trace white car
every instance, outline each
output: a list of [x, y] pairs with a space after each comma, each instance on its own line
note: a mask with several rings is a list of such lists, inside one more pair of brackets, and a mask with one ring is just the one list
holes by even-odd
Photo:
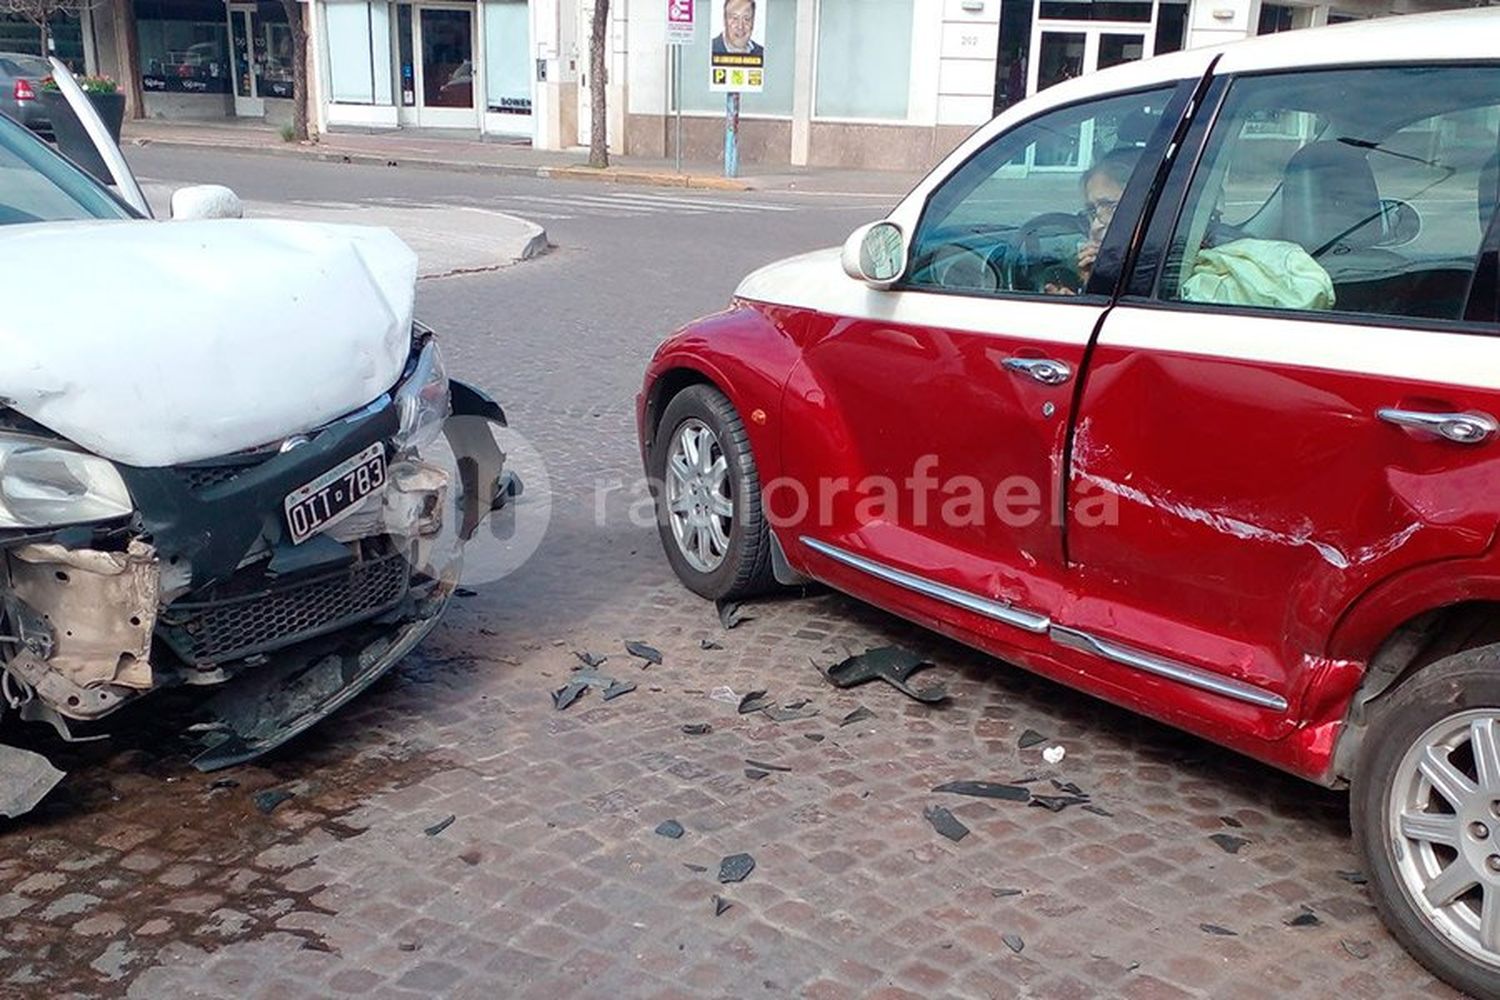
[[[177, 191], [170, 222], [153, 222], [137, 185], [73, 80], [54, 59], [57, 77], [116, 182], [112, 191], [13, 122], [0, 116], [0, 252], [5, 308], [0, 316], [0, 614], [0, 724], [16, 735], [19, 721], [48, 722], [66, 738], [99, 733], [102, 719], [167, 687], [203, 688], [200, 767], [208, 770], [251, 759], [301, 732], [357, 694], [398, 661], [435, 625], [457, 584], [463, 545], [482, 520], [520, 490], [507, 475], [490, 424], [505, 424], [501, 408], [482, 393], [446, 376], [436, 337], [412, 317], [417, 260], [388, 230], [237, 219], [239, 203], [227, 189], [208, 186]], [[15, 816], [34, 806], [62, 775], [32, 751], [0, 744], [0, 815]]]

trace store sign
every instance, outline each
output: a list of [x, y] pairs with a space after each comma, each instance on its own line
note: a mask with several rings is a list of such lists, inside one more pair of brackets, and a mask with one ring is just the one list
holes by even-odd
[[764, 46], [766, 3], [753, 0], [709, 0], [712, 6], [711, 27], [713, 34], [710, 55], [710, 90], [720, 92], [758, 93], [763, 90], [766, 55]]
[[696, 5], [695, 0], [667, 0], [667, 44], [672, 45], [692, 44], [696, 31], [695, 10]]

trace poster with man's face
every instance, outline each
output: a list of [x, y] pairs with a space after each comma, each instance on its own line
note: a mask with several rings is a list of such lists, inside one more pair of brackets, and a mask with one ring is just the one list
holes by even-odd
[[763, 89], [765, 65], [765, 40], [764, 8], [766, 0], [708, 0], [711, 11], [710, 24], [712, 35], [710, 62], [710, 90], [720, 92], [760, 93]]

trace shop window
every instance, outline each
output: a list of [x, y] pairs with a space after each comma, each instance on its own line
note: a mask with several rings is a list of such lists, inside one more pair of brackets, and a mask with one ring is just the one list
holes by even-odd
[[[76, 72], [84, 71], [84, 57], [81, 24], [77, 16], [59, 12], [52, 16], [49, 23], [49, 32], [51, 47], [50, 55], [55, 55]], [[20, 15], [0, 15], [0, 51], [31, 55], [42, 55], [41, 34], [36, 25]]]
[[1189, 7], [1187, 3], [1173, 3], [1163, 2], [1158, 6], [1156, 35], [1153, 50], [1153, 55], [1160, 55], [1181, 50], [1185, 46], [1187, 18]]
[[[756, 0], [756, 18], [765, 18], [765, 84], [763, 92], [743, 94], [741, 104], [742, 115], [791, 116], [793, 109], [794, 78], [796, 63], [796, 0]], [[688, 112], [724, 112], [725, 94], [709, 90], [710, 39], [708, 5], [723, 0], [699, 0], [698, 24], [692, 44], [682, 46], [682, 108]]]
[[489, 0], [485, 6], [485, 65], [487, 110], [492, 113], [529, 115], [532, 111], [529, 51], [529, 10], [526, 0]]
[[387, 4], [353, 0], [329, 0], [325, 6], [329, 64], [330, 97], [334, 103], [388, 105], [392, 104], [390, 34]]
[[257, 81], [257, 94], [263, 98], [292, 98], [294, 90], [294, 60], [291, 28], [287, 21], [284, 8], [278, 0], [259, 3], [256, 15], [252, 20], [254, 35], [254, 64]]
[[1256, 35], [1264, 35], [1284, 32], [1294, 29], [1294, 8], [1287, 6], [1268, 4], [1262, 4], [1258, 20]]
[[819, 117], [905, 121], [908, 116], [914, 0], [821, 0], [818, 6], [815, 115]]
[[135, 6], [137, 19], [143, 89], [148, 92], [226, 94], [231, 91], [231, 73], [227, 24], [223, 6], [194, 3], [190, 0], [136, 0]]
[[993, 112], [997, 114], [1025, 98], [1032, 26], [1033, 0], [1002, 0], [1000, 15], [997, 64]]
[[1040, 5], [1040, 17], [1045, 20], [1086, 20], [1124, 22], [1150, 22], [1152, 13], [1152, 2], [1124, 2], [1113, 0], [1043, 0]]

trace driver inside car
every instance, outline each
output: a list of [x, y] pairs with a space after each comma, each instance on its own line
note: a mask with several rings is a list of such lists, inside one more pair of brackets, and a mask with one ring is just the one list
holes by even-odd
[[1076, 274], [1060, 273], [1045, 282], [1042, 289], [1047, 293], [1057, 295], [1078, 295], [1087, 287], [1098, 252], [1138, 158], [1139, 151], [1131, 149], [1111, 151], [1095, 163], [1083, 176], [1082, 185], [1084, 200], [1083, 220], [1087, 226], [1087, 235], [1076, 255]]

